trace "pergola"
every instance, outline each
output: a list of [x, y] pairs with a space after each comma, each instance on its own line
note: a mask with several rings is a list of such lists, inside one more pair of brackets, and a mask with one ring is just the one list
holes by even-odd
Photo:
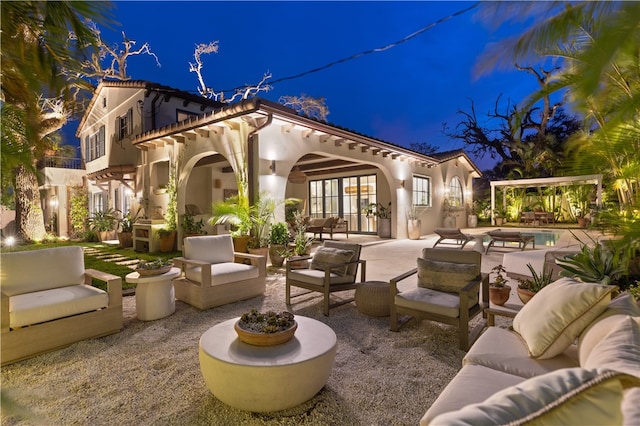
[[[511, 180], [495, 181], [491, 182], [491, 224], [495, 225], [494, 213], [495, 207], [495, 193], [496, 187], [524, 188], [551, 187], [581, 185], [592, 184], [597, 186], [596, 197], [596, 203], [599, 207], [602, 202], [602, 174], [594, 175], [570, 176], [562, 177], [540, 178]], [[503, 192], [503, 206], [506, 210], [506, 192]]]

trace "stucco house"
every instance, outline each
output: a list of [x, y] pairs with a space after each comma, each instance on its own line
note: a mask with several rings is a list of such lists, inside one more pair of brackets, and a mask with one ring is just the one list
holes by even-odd
[[[421, 213], [423, 235], [443, 224], [443, 201], [447, 199], [458, 228], [467, 225], [466, 205], [472, 201], [472, 181], [482, 173], [462, 149], [428, 156], [339, 126], [312, 119], [278, 103], [259, 98], [254, 98], [227, 105], [154, 83], [142, 81], [115, 82], [105, 81], [98, 86], [76, 133], [80, 139], [92, 212], [111, 207], [126, 212], [134, 206], [143, 206], [146, 218], [160, 226], [168, 198], [165, 188], [172, 170], [177, 178], [178, 216], [194, 208], [207, 218], [212, 202], [229, 196], [237, 190], [236, 180], [239, 174], [246, 174], [250, 200], [265, 191], [279, 201], [291, 197], [304, 200], [304, 214], [314, 217], [338, 216], [348, 220], [350, 233], [376, 233], [376, 218], [366, 217], [363, 207], [372, 202], [391, 203], [392, 238], [407, 238], [407, 213], [413, 203]], [[284, 207], [281, 203], [276, 213], [276, 220], [284, 220]], [[209, 226], [209, 233], [225, 232]]]

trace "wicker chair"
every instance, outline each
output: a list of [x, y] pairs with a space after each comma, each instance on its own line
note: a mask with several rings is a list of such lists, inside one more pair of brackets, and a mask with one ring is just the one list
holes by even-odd
[[[322, 246], [318, 248], [314, 257], [308, 256], [296, 259], [296, 261], [313, 259], [308, 268], [304, 269], [292, 269], [292, 262], [288, 261], [286, 265], [286, 289], [285, 300], [287, 305], [291, 305], [291, 299], [315, 292], [323, 293], [323, 312], [325, 316], [329, 316], [329, 309], [353, 301], [354, 297], [331, 304], [330, 299], [331, 293], [349, 290], [355, 290], [357, 273], [360, 266], [360, 282], [364, 282], [366, 274], [366, 261], [360, 258], [361, 244], [332, 241], [324, 241]], [[307, 291], [291, 295], [291, 286], [305, 288]], [[325, 256], [333, 256], [335, 260], [325, 257], [322, 261], [320, 258]]]
[[[462, 251], [451, 249], [442, 249], [424, 248], [422, 258], [418, 258], [418, 267], [392, 279], [390, 283], [390, 329], [395, 332], [411, 317], [430, 320], [457, 326], [459, 330], [459, 347], [466, 351], [480, 334], [486, 322], [482, 321], [469, 333], [469, 321], [482, 312], [485, 317], [484, 310], [488, 306], [489, 296], [489, 281], [488, 274], [481, 274], [481, 253], [474, 251]], [[398, 292], [398, 282], [417, 274], [418, 286], [413, 290]], [[399, 315], [409, 315], [403, 321], [399, 321]]]

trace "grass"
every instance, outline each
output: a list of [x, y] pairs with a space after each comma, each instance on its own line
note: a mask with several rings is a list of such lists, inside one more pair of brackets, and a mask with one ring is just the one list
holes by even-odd
[[[58, 242], [52, 242], [18, 245], [11, 248], [4, 247], [3, 252], [29, 251], [55, 247], [70, 246], [79, 246], [95, 248], [106, 254], [120, 255], [128, 258], [144, 260], [169, 259], [183, 255], [179, 251], [164, 253], [145, 253], [137, 252], [130, 248], [125, 249], [96, 242], [56, 241]], [[123, 290], [131, 289], [135, 289], [135, 284], [126, 283], [125, 276], [133, 271], [133, 270], [125, 265], [119, 265], [114, 262], [109, 262], [85, 253], [84, 260], [86, 269], [94, 269], [121, 277], [122, 279]], [[106, 290], [106, 285], [99, 281], [94, 280], [94, 285], [99, 288]]]

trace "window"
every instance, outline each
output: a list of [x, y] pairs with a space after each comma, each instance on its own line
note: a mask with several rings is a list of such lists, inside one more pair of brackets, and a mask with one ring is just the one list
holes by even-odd
[[106, 202], [105, 204], [106, 194], [101, 192], [99, 193], [93, 193], [92, 196], [92, 211], [93, 213], [97, 212], [101, 212], [105, 210]]
[[413, 176], [413, 183], [412, 204], [415, 206], [431, 206], [431, 179], [426, 177], [417, 176]]
[[105, 126], [101, 126], [99, 131], [90, 136], [85, 137], [85, 161], [88, 162], [98, 158], [105, 155]]
[[458, 177], [452, 177], [449, 187], [449, 202], [452, 207], [461, 207], [463, 204], [463, 194], [462, 185]]
[[116, 136], [118, 141], [123, 139], [132, 134], [133, 128], [133, 110], [129, 109], [127, 113], [124, 115], [117, 117], [116, 122]]

